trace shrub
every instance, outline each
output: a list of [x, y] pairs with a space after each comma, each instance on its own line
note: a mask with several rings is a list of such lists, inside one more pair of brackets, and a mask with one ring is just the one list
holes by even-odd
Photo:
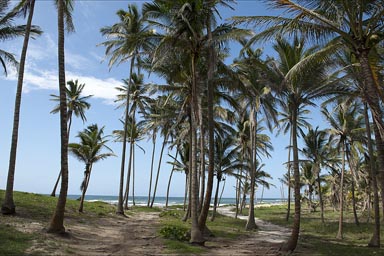
[[167, 225], [160, 230], [160, 234], [165, 238], [174, 240], [183, 241], [188, 241], [190, 240], [190, 236], [189, 231], [187, 228], [178, 226]]

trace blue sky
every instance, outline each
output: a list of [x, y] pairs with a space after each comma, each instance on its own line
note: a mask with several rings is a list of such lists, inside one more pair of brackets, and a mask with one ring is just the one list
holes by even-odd
[[[49, 100], [51, 94], [58, 94], [57, 75], [57, 51], [56, 10], [52, 1], [36, 0], [35, 14], [33, 23], [40, 26], [44, 32], [42, 36], [30, 41], [28, 52], [22, 103], [17, 165], [16, 163], [15, 190], [39, 193], [50, 193], [59, 171], [60, 161], [59, 115], [49, 114], [55, 103]], [[88, 122], [84, 125], [80, 119], [73, 119], [70, 142], [77, 142], [75, 135], [89, 124], [97, 123], [100, 127], [105, 125], [105, 134], [110, 134], [113, 130], [122, 128], [119, 120], [122, 116], [122, 109], [117, 109], [113, 102], [117, 92], [114, 88], [123, 84], [121, 80], [128, 77], [129, 65], [123, 64], [110, 70], [104, 58], [104, 48], [96, 45], [104, 41], [99, 31], [101, 27], [114, 24], [117, 20], [116, 11], [120, 9], [127, 9], [127, 4], [135, 2], [139, 5], [144, 1], [75, 1], [73, 19], [76, 31], [66, 36], [66, 80], [76, 79], [85, 84], [84, 95], [95, 95], [90, 101], [91, 109], [86, 112]], [[15, 92], [17, 79], [15, 71], [10, 70], [9, 75], [0, 74], [0, 82], [2, 86], [2, 92], [0, 96], [0, 188], [5, 189], [8, 166]], [[117, 195], [120, 169], [121, 144], [111, 141], [109, 145], [117, 156], [105, 160], [94, 165], [91, 179], [87, 194], [94, 195]], [[264, 192], [264, 197], [280, 197], [280, 183], [278, 179], [285, 171], [285, 167], [281, 164], [287, 160], [287, 150], [288, 138], [284, 136], [277, 139], [272, 135], [272, 140], [275, 150], [272, 154], [272, 158], [265, 160], [265, 170], [274, 177], [273, 182], [277, 187]], [[136, 150], [136, 195], [147, 195], [150, 165], [151, 142], [145, 140], [139, 143], [147, 153]], [[220, 13], [225, 18], [235, 15], [264, 15], [270, 13], [260, 1], [238, 1], [234, 11], [228, 9]], [[69, 194], [79, 194], [84, 169], [84, 165], [70, 155]], [[172, 196], [183, 196], [184, 174], [176, 173], [174, 177], [171, 190]], [[171, 169], [170, 165], [163, 165], [157, 195], [165, 195], [167, 180]], [[22, 44], [21, 39], [2, 43], [0, 48], [15, 53], [18, 59]], [[223, 196], [234, 197], [234, 181], [229, 179]], [[159, 82], [156, 78], [148, 77], [145, 82]], [[236, 56], [239, 49], [235, 47], [232, 51]], [[258, 190], [256, 196], [261, 196]]]

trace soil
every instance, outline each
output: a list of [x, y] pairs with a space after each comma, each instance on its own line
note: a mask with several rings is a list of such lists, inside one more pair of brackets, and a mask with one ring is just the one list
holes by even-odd
[[[38, 255], [132, 255], [170, 255], [164, 253], [166, 249], [162, 238], [158, 235], [157, 231], [159, 224], [159, 212], [140, 212], [128, 217], [116, 216], [104, 217], [93, 221], [87, 220], [86, 216], [81, 220], [76, 220], [66, 219], [67, 234], [62, 236], [47, 234], [42, 223], [36, 222], [29, 223], [25, 220], [15, 221], [13, 225], [19, 230], [28, 233], [39, 233], [41, 238], [33, 242], [33, 246], [27, 250], [27, 254]], [[268, 256], [275, 255], [282, 255], [279, 251], [280, 246], [288, 239], [291, 230], [269, 223], [257, 219], [258, 231], [253, 232], [249, 232], [234, 239], [216, 238], [210, 238], [206, 244], [207, 252], [202, 255], [264, 255]], [[218, 210], [223, 215], [233, 216], [230, 208], [222, 207]], [[246, 218], [244, 215], [239, 218]]]

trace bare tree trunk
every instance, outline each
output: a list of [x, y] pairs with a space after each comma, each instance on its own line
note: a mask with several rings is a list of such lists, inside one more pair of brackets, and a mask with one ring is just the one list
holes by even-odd
[[287, 221], [289, 221], [291, 205], [291, 163], [290, 156], [291, 152], [292, 136], [292, 131], [291, 129], [290, 136], [290, 141], [288, 151], [288, 158], [287, 169], [288, 189], [287, 207], [286, 220]]
[[156, 196], [158, 181], [160, 173], [162, 160], [164, 149], [168, 138], [168, 134], [164, 136], [164, 138], [160, 154], [160, 158], [159, 160], [157, 172], [156, 179], [154, 187], [154, 191], [152, 199], [150, 206], [150, 208], [152, 208], [155, 200]]
[[65, 210], [68, 186], [68, 144], [67, 121], [67, 109], [66, 90], [65, 75], [64, 32], [64, 4], [65, 4], [63, 0], [57, 0], [58, 24], [58, 60], [59, 86], [60, 108], [60, 126], [61, 148], [61, 170], [62, 174], [61, 187], [59, 196], [56, 207], [51, 220], [48, 228], [48, 232], [53, 233], [65, 233], [64, 220], [64, 214]]
[[246, 230], [253, 230], [258, 228], [255, 221], [254, 211], [255, 191], [255, 187], [256, 165], [256, 159], [257, 155], [256, 150], [256, 142], [257, 120], [257, 113], [252, 107], [250, 114], [251, 127], [250, 132], [251, 147], [250, 162], [250, 197], [249, 208], [248, 219], [246, 225]]
[[133, 164], [132, 169], [132, 196], [133, 206], [137, 205], [135, 203], [135, 142], [133, 142], [133, 153], [132, 153], [133, 155], [132, 166]]
[[339, 225], [338, 232], [336, 238], [339, 239], [343, 239], [343, 224], [344, 198], [344, 188], [343, 190], [344, 185], [344, 181], [345, 163], [345, 143], [343, 143], [342, 154], [342, 167], [340, 181], [340, 188], [339, 214], [340, 212], [339, 221]]
[[130, 189], [130, 182], [132, 166], [133, 148], [133, 142], [130, 142], [130, 146], [129, 159], [128, 164], [127, 179], [126, 188], [124, 198], [124, 209], [127, 210], [128, 210], [129, 193]]
[[17, 90], [16, 90], [14, 110], [13, 123], [12, 136], [12, 140], [10, 153], [8, 173], [6, 189], [5, 194], [5, 198], [0, 211], [4, 214], [16, 214], [16, 209], [13, 198], [14, 180], [16, 165], [16, 160], [18, 140], [19, 123], [20, 115], [21, 104], [25, 62], [26, 58], [31, 28], [32, 24], [32, 20], [34, 11], [35, 0], [31, 0], [30, 3], [29, 13], [26, 27], [25, 32], [22, 51], [20, 59], [18, 74]]
[[214, 221], [217, 208], [218, 200], [219, 188], [221, 177], [219, 176], [222, 176], [217, 174], [217, 180], [215, 194], [214, 202], [213, 207], [212, 215], [210, 220], [213, 221]]
[[287, 243], [282, 246], [281, 250], [287, 252], [294, 251], [297, 245], [298, 240], [300, 231], [301, 205], [300, 182], [299, 157], [298, 156], [297, 130], [297, 108], [293, 108], [292, 111], [292, 141], [293, 159], [294, 181], [294, 191], [295, 213], [293, 223], [292, 232], [290, 237]]
[[148, 198], [147, 207], [149, 207], [150, 206], [151, 196], [152, 181], [153, 173], [153, 168], [155, 152], [156, 138], [155, 140], [156, 136], [154, 133], [152, 140], [153, 142], [153, 147], [151, 161], [151, 163], [150, 178], [149, 185]]

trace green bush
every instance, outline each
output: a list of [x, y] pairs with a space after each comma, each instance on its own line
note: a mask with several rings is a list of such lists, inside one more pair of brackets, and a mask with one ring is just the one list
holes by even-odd
[[180, 241], [188, 241], [190, 240], [190, 236], [189, 231], [188, 229], [184, 227], [168, 225], [162, 228], [161, 227], [160, 233], [164, 238], [169, 239]]

